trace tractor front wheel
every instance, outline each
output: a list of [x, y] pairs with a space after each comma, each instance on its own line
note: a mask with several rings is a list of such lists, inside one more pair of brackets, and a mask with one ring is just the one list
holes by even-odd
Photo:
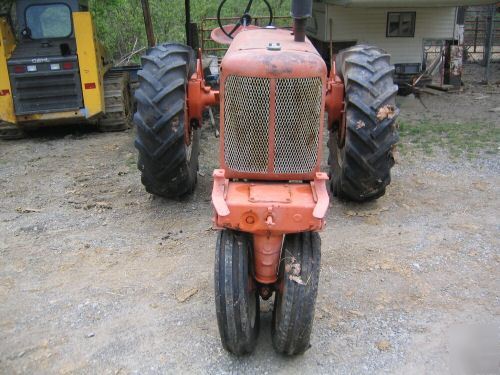
[[280, 283], [276, 292], [273, 312], [272, 333], [273, 346], [277, 352], [287, 355], [295, 355], [304, 353], [310, 346], [310, 339], [313, 323], [320, 271], [321, 241], [319, 234], [315, 232], [307, 232], [303, 233], [286, 235], [281, 256], [279, 275]]
[[331, 132], [329, 141], [330, 151], [329, 159], [332, 191], [338, 198], [361, 202], [378, 198], [385, 194], [386, 187], [391, 181], [390, 171], [394, 164], [393, 148], [398, 140], [398, 135], [395, 124], [398, 111], [395, 104], [395, 99], [398, 89], [393, 80], [394, 67], [390, 65], [390, 57], [380, 49], [368, 46], [358, 45], [343, 51], [337, 57], [337, 67], [345, 86], [345, 124], [335, 124]]
[[[147, 54], [142, 57], [142, 69], [138, 74], [140, 85], [135, 94], [137, 105], [137, 111], [134, 117], [134, 121], [137, 127], [137, 136], [135, 145], [139, 152], [138, 167], [142, 174], [142, 182], [149, 193], [168, 198], [179, 198], [193, 192], [197, 181], [199, 145], [200, 133], [195, 127], [186, 126], [186, 104], [187, 86], [189, 78], [193, 73], [195, 68], [194, 52], [191, 48], [180, 44], [172, 43], [157, 46], [148, 50]], [[189, 135], [186, 135], [186, 129], [189, 129]]]
[[229, 230], [223, 230], [218, 234], [215, 264], [215, 274], [214, 278], [216, 310], [219, 331], [222, 343], [225, 349], [236, 355], [250, 354], [255, 349], [259, 328], [259, 295], [253, 280], [252, 244], [251, 237], [247, 234]]

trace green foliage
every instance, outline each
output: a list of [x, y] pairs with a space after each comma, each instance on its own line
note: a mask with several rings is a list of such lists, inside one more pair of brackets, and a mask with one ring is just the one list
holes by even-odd
[[[131, 52], [147, 45], [142, 9], [140, 0], [90, 0], [89, 4], [95, 20], [100, 40], [104, 43], [111, 55], [117, 60]], [[156, 40], [161, 43], [170, 41], [185, 42], [184, 0], [150, 0], [150, 4]], [[204, 17], [216, 17], [219, 1], [191, 0], [191, 14], [192, 22], [200, 22]], [[224, 9], [222, 16], [241, 16], [248, 2], [247, 0], [228, 0]], [[270, 0], [274, 13], [280, 15], [289, 15], [290, 1], [278, 0]], [[251, 15], [267, 15], [266, 8], [262, 0], [254, 0]]]

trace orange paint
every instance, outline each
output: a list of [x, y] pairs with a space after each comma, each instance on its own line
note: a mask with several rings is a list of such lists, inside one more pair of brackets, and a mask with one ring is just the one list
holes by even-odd
[[253, 235], [254, 249], [255, 275], [255, 279], [262, 284], [271, 284], [277, 281], [278, 270], [279, 262], [284, 235]]
[[[224, 101], [221, 102], [220, 119], [220, 130], [221, 138], [219, 154], [220, 164], [225, 171], [228, 178], [260, 180], [314, 180], [316, 172], [320, 172], [321, 149], [323, 129], [323, 123], [325, 103], [325, 94], [322, 99], [320, 119], [318, 124], [320, 137], [316, 165], [311, 171], [304, 173], [284, 173], [276, 174], [272, 172], [275, 159], [274, 150], [276, 109], [274, 104], [276, 95], [276, 80], [294, 78], [320, 78], [326, 91], [327, 83], [327, 69], [324, 61], [310, 41], [303, 43], [294, 43], [291, 31], [279, 29], [272, 30], [266, 29], [248, 30], [237, 35], [231, 44], [221, 64], [220, 91], [220, 98], [224, 98], [225, 82], [228, 77], [233, 76], [263, 78], [271, 78], [269, 133], [269, 144], [267, 149], [268, 161], [268, 173], [250, 173], [233, 170], [226, 165], [224, 154], [224, 139], [225, 135], [224, 122]], [[280, 51], [274, 51], [267, 48], [270, 42], [280, 45]]]
[[[242, 32], [235, 37], [221, 65], [220, 92], [207, 89], [204, 85], [201, 63], [199, 59], [196, 73], [189, 82], [188, 101], [190, 119], [200, 119], [203, 108], [208, 105], [213, 105], [224, 97], [226, 79], [232, 76], [269, 79], [269, 103], [268, 144], [259, 150], [263, 151], [261, 156], [267, 164], [261, 173], [232, 170], [225, 161], [224, 99], [220, 104], [220, 169], [216, 169], [213, 174], [212, 202], [215, 210], [213, 220], [215, 229], [230, 229], [253, 234], [255, 278], [259, 283], [269, 285], [277, 282], [279, 262], [284, 236], [288, 234], [322, 230], [325, 225], [325, 216], [330, 203], [326, 183], [328, 176], [320, 171], [324, 112], [328, 111], [329, 119], [337, 121], [342, 118], [344, 87], [334, 70], [328, 78], [326, 64], [310, 42], [295, 43], [289, 30], [258, 29]], [[283, 154], [278, 154], [276, 144], [277, 130], [277, 110], [278, 80], [297, 79], [314, 78], [322, 90], [316, 91], [320, 114], [317, 125], [319, 136], [317, 154], [310, 164], [313, 168], [297, 173], [275, 173], [277, 162], [283, 159]], [[255, 147], [250, 141], [243, 147]], [[248, 126], [252, 126], [252, 118], [248, 118]]]
[[328, 122], [330, 127], [336, 122], [342, 123], [343, 121], [344, 99], [345, 91], [343, 82], [340, 78], [336, 73], [336, 66], [335, 62], [333, 62], [331, 71], [327, 86], [326, 97], [325, 101], [326, 111], [328, 115]]
[[[254, 248], [256, 267], [256, 277], [259, 282], [267, 284], [276, 282], [277, 273], [270, 275], [270, 270], [277, 270], [283, 235], [293, 233], [322, 230], [325, 224], [324, 218], [329, 205], [329, 198], [326, 187], [327, 175], [319, 172], [314, 180], [307, 183], [291, 183], [261, 182], [257, 183], [243, 182], [233, 182], [225, 178], [224, 170], [214, 170], [214, 187], [212, 193], [212, 201], [215, 209], [214, 224], [217, 229], [231, 229], [254, 234]], [[266, 199], [262, 194], [267, 193]]]
[[193, 74], [188, 83], [187, 98], [187, 112], [189, 121], [185, 121], [186, 126], [190, 126], [193, 120], [196, 120], [201, 127], [203, 112], [208, 106], [217, 106], [219, 103], [219, 91], [213, 89], [205, 84], [205, 80], [203, 72], [201, 49], [198, 56], [196, 72]]

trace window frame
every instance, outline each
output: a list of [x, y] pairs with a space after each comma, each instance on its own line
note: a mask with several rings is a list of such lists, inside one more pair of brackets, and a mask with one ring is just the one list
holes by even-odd
[[73, 13], [72, 9], [68, 4], [60, 2], [51, 2], [49, 3], [31, 4], [24, 9], [24, 23], [26, 28], [28, 28], [29, 27], [27, 14], [29, 9], [33, 7], [44, 6], [62, 5], [66, 7], [69, 11], [70, 27], [70, 31], [68, 35], [62, 36], [53, 37], [33, 38], [31, 35], [30, 39], [34, 40], [57, 39], [64, 39], [68, 38], [72, 36], [74, 32], [74, 28], [72, 14]]
[[[415, 37], [416, 25], [416, 11], [400, 11], [396, 12], [387, 12], [386, 27], [386, 38], [413, 38]], [[399, 15], [399, 29], [401, 26], [401, 16], [404, 14], [409, 14], [411, 15], [412, 23], [411, 35], [390, 35], [389, 32], [390, 19], [391, 15]]]

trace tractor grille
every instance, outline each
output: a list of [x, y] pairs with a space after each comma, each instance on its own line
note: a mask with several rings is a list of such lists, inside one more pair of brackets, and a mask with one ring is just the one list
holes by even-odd
[[267, 173], [268, 159], [269, 131], [270, 107], [269, 101], [270, 95], [270, 79], [245, 77], [229, 76], [225, 84], [224, 107], [224, 148], [226, 164], [232, 169], [240, 172], [261, 173]]
[[307, 173], [314, 169], [318, 160], [319, 132], [322, 98], [322, 82], [320, 78], [310, 78], [308, 79], [283, 79], [277, 80], [276, 89], [276, 98], [275, 149], [274, 173]]
[[[276, 88], [275, 103], [270, 103], [271, 79], [230, 76], [225, 80], [224, 109], [224, 145], [225, 163], [231, 169], [239, 172], [256, 173], [269, 173], [269, 144], [274, 143], [274, 174], [301, 174], [311, 172], [317, 164], [318, 158], [319, 134], [322, 98], [322, 78], [304, 78], [276, 79]], [[274, 142], [269, 142], [271, 106], [275, 106]]]

